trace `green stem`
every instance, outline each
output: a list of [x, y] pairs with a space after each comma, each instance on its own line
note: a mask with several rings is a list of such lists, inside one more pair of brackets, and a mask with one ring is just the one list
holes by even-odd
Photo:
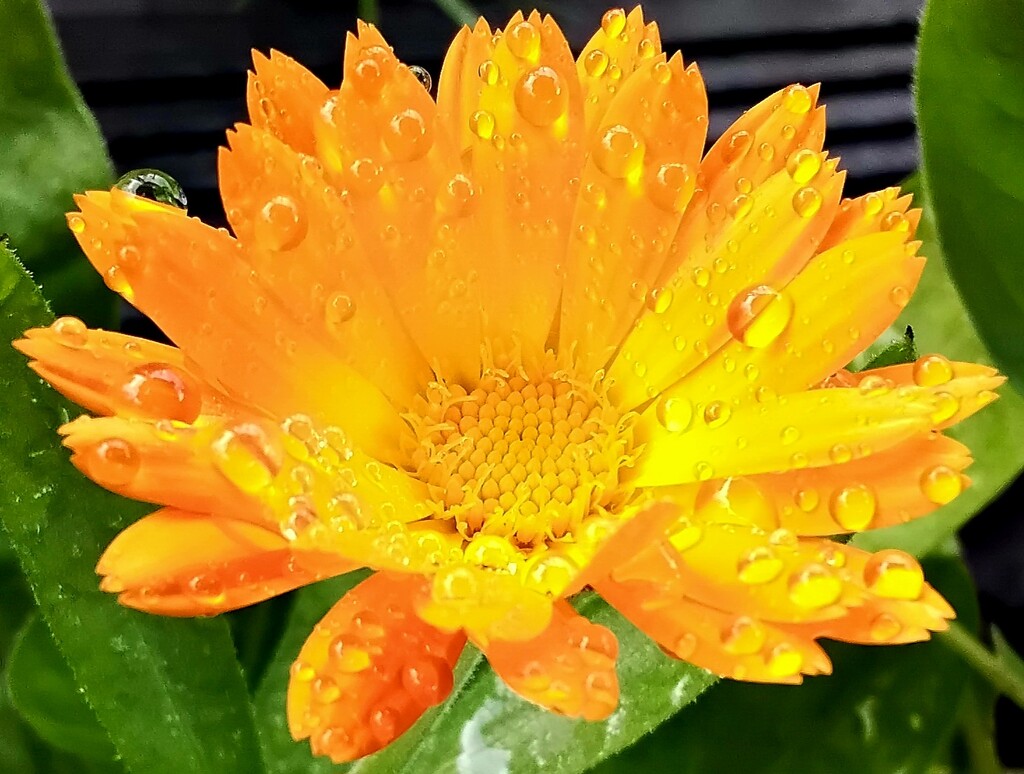
[[478, 19], [480, 15], [472, 5], [464, 0], [435, 0], [437, 6], [453, 21], [459, 25], [466, 25], [472, 27]]
[[364, 21], [376, 25], [380, 24], [380, 9], [378, 0], [358, 0], [357, 7], [357, 16]]
[[1024, 680], [1009, 672], [996, 654], [989, 650], [964, 627], [954, 622], [946, 632], [938, 634], [937, 638], [969, 664], [976, 672], [996, 689], [1024, 710]]

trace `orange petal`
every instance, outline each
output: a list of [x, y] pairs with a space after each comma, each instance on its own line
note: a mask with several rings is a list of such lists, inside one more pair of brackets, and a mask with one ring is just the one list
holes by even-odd
[[357, 36], [348, 35], [345, 50], [344, 78], [340, 90], [332, 94], [316, 119], [317, 153], [329, 178], [342, 194], [359, 241], [390, 296], [401, 320], [429, 363], [461, 379], [473, 379], [479, 375], [480, 308], [472, 262], [478, 243], [463, 245], [454, 238], [464, 219], [476, 208], [475, 186], [462, 172], [458, 154], [432, 99], [409, 68], [399, 62], [376, 29], [364, 24]]
[[668, 396], [685, 394], [713, 399], [738, 401], [806, 389], [845, 366], [871, 343], [893, 322], [909, 299], [924, 267], [924, 259], [916, 255], [917, 243], [905, 244], [906, 233], [884, 232], [856, 238], [816, 255], [798, 276], [771, 298], [753, 315], [742, 314], [734, 319], [732, 338], [696, 370], [664, 393]]
[[899, 187], [891, 187], [878, 192], [869, 193], [857, 198], [844, 200], [822, 244], [823, 250], [860, 237], [884, 231], [893, 231], [906, 234], [908, 239], [915, 232], [921, 216], [921, 210], [908, 210], [913, 198], [908, 194], [901, 197]]
[[730, 341], [739, 324], [745, 324], [749, 316], [757, 314], [807, 265], [837, 209], [845, 173], [836, 173], [832, 163], [823, 163], [823, 157], [811, 152], [811, 171], [795, 177], [781, 170], [740, 198], [723, 226], [721, 238], [706, 245], [701, 240], [680, 243], [680, 249], [687, 251], [686, 258], [668, 283], [658, 291], [649, 307], [630, 333], [609, 370], [609, 378], [617, 381], [613, 393], [624, 407], [632, 407], [649, 399], [689, 372]]
[[[971, 463], [970, 450], [956, 441], [940, 434], [928, 434], [912, 438], [878, 454], [825, 467], [768, 474], [752, 477], [749, 485], [757, 488], [781, 526], [799, 535], [822, 536], [897, 525], [928, 514], [955, 497], [966, 487], [968, 480], [961, 472]], [[839, 447], [835, 453], [838, 461], [845, 460], [849, 450]]]
[[452, 671], [466, 640], [460, 632], [444, 633], [420, 621], [410, 605], [428, 581], [419, 576], [396, 576], [379, 573], [360, 583], [327, 613], [304, 644], [292, 668], [287, 697], [288, 728], [295, 739], [309, 738], [313, 754], [329, 756], [336, 763], [353, 760], [377, 751], [405, 732], [428, 708], [445, 700], [453, 685]]
[[[308, 335], [297, 309], [291, 309], [248, 268], [241, 245], [229, 236], [175, 210], [116, 190], [110, 193], [93, 193], [75, 198], [82, 211], [73, 230], [91, 263], [106, 276], [115, 268], [121, 293], [149, 315], [196, 362], [206, 376], [225, 388], [232, 397], [277, 416], [287, 416], [300, 407], [327, 424], [340, 424], [366, 449], [385, 457], [398, 454], [394, 444], [402, 422], [383, 394]], [[125, 263], [126, 250], [132, 259]]]
[[668, 62], [660, 55], [646, 62], [623, 84], [602, 119], [602, 128], [590, 137], [590, 155], [580, 177], [580, 194], [576, 206], [565, 268], [566, 274], [559, 333], [562, 358], [575, 360], [579, 370], [588, 373], [604, 366], [641, 309], [667, 256], [670, 237], [678, 227], [691, 196], [707, 127], [707, 99], [702, 78], [695, 66], [685, 67], [678, 53]]
[[328, 96], [328, 88], [314, 75], [293, 59], [277, 51], [271, 50], [269, 58], [254, 49], [253, 54], [254, 72], [249, 72], [246, 93], [249, 116], [253, 126], [267, 131], [300, 153], [314, 154], [315, 146], [312, 123], [315, 116]]
[[604, 117], [616, 94], [644, 62], [661, 54], [660, 34], [656, 23], [644, 24], [642, 7], [638, 6], [627, 14], [621, 9], [613, 9], [604, 14], [600, 27], [584, 48], [577, 59], [577, 68], [584, 95], [584, 105], [587, 134], [594, 134], [605, 122]]
[[[761, 619], [756, 611], [749, 615], [724, 612], [686, 598], [679, 587], [641, 580], [618, 581], [608, 577], [596, 585], [597, 591], [613, 606], [672, 655], [722, 676], [756, 682], [801, 683], [803, 674], [831, 673], [831, 665], [827, 656], [810, 636]], [[651, 555], [649, 562], [667, 561], [659, 555]], [[671, 576], [674, 569], [665, 566], [666, 576]]]
[[561, 258], [565, 251], [575, 195], [574, 181], [583, 163], [584, 137], [582, 94], [574, 62], [566, 40], [554, 21], [533, 11], [528, 18], [515, 14], [503, 33], [493, 34], [482, 22], [460, 43], [459, 72], [446, 65], [443, 79], [458, 78], [458, 88], [446, 82], [439, 91], [438, 110], [466, 163], [465, 173], [475, 193], [472, 217], [457, 222], [448, 244], [437, 244], [444, 252], [471, 250], [470, 262], [478, 279], [477, 291], [483, 314], [482, 331], [499, 363], [519, 351], [528, 366], [540, 362], [550, 334], [561, 291]]
[[184, 354], [177, 348], [117, 333], [88, 329], [75, 318], [61, 318], [48, 328], [35, 328], [25, 332], [25, 338], [13, 342], [14, 347], [32, 359], [29, 366], [63, 394], [86, 409], [100, 414], [155, 419], [165, 419], [191, 423], [202, 413], [223, 413], [230, 403], [225, 396], [205, 383], [186, 362]]
[[219, 158], [220, 187], [229, 221], [245, 252], [248, 264], [266, 286], [274, 289], [286, 308], [304, 310], [300, 319], [307, 336], [319, 342], [399, 405], [408, 405], [432, 374], [401, 324], [366, 251], [357, 242], [351, 213], [344, 207], [339, 193], [329, 186], [315, 160], [301, 156], [266, 133], [241, 124], [229, 136], [230, 150], [222, 148]]
[[212, 615], [250, 605], [327, 577], [355, 569], [354, 565], [326, 554], [296, 554], [281, 536], [248, 522], [217, 516], [206, 516], [174, 509], [163, 509], [141, 519], [122, 531], [103, 554], [96, 569], [103, 577], [101, 589], [118, 593], [119, 602], [129, 607], [157, 614], [176, 616]]
[[618, 704], [619, 689], [615, 667], [618, 650], [617, 640], [611, 631], [577, 614], [567, 602], [561, 601], [556, 604], [550, 624], [542, 633], [530, 640], [518, 642], [492, 641], [481, 646], [492, 668], [512, 690], [527, 700], [560, 714], [595, 721], [608, 717]]

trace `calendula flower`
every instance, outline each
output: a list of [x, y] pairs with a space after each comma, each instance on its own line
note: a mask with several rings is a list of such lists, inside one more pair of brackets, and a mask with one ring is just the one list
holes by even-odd
[[576, 61], [552, 18], [517, 13], [501, 32], [481, 21], [459, 32], [444, 62], [436, 100], [371, 25], [346, 40], [343, 84], [333, 91], [285, 55], [257, 56], [247, 91], [252, 124], [236, 126], [220, 156], [220, 185], [233, 236], [122, 188], [82, 195], [69, 226], [108, 284], [158, 323], [177, 348], [96, 330], [67, 317], [16, 342], [41, 376], [92, 413], [61, 428], [74, 464], [103, 487], [162, 507], [120, 533], [98, 563], [103, 586], [127, 606], [165, 615], [211, 615], [363, 566], [378, 571], [340, 600], [308, 638], [292, 669], [287, 711], [291, 733], [337, 761], [356, 759], [388, 744], [452, 689], [452, 669], [468, 638], [514, 692], [555, 712], [596, 721], [617, 706], [616, 637], [576, 613], [567, 598], [590, 587], [671, 654], [729, 678], [790, 684], [831, 669], [817, 638], [890, 644], [925, 639], [954, 613], [901, 551], [866, 552], [827, 537], [902, 523], [930, 512], [962, 491], [970, 452], [942, 432], [988, 403], [1002, 379], [989, 368], [929, 355], [915, 362], [852, 374], [844, 368], [895, 320], [924, 267], [913, 233], [920, 214], [894, 189], [842, 201], [843, 174], [822, 150], [825, 118], [816, 87], [790, 86], [753, 107], [703, 156], [708, 121], [704, 83], [696, 67], [662, 53], [657, 28], [636, 11], [612, 10]]

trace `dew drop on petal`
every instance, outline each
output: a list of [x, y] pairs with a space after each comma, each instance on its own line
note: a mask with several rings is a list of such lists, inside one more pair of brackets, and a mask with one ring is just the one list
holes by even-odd
[[162, 363], [150, 363], [133, 369], [121, 387], [122, 396], [146, 417], [167, 419], [189, 423], [193, 422], [199, 415], [202, 405], [201, 388], [188, 376], [170, 364]]
[[803, 187], [794, 194], [792, 201], [792, 205], [795, 212], [802, 218], [811, 218], [820, 210], [823, 203], [823, 198], [819, 190], [813, 187]]
[[538, 127], [548, 126], [565, 114], [568, 103], [568, 93], [556, 71], [550, 67], [540, 66], [524, 74], [515, 89], [514, 98], [517, 109], [526, 121]]
[[393, 157], [399, 161], [410, 161], [421, 157], [427, 153], [432, 143], [431, 132], [422, 114], [413, 109], [406, 109], [393, 116], [384, 132], [384, 142]]
[[722, 632], [722, 643], [726, 651], [735, 655], [749, 655], [759, 652], [764, 645], [766, 637], [764, 626], [749, 617], [742, 617], [735, 620], [732, 625]]
[[497, 84], [501, 76], [500, 67], [492, 60], [488, 59], [483, 61], [478, 68], [478, 76], [487, 86], [493, 86]]
[[954, 417], [960, 408], [960, 403], [958, 397], [948, 392], [942, 391], [934, 394], [934, 399], [935, 403], [931, 418], [934, 423], [939, 424], [943, 423]]
[[654, 204], [661, 209], [669, 212], [678, 213], [683, 211], [693, 196], [695, 185], [695, 177], [691, 173], [687, 165], [679, 163], [669, 163], [660, 166], [657, 171], [652, 177], [647, 187], [648, 194]]
[[583, 65], [586, 73], [592, 77], [599, 77], [604, 74], [607, 69], [609, 63], [609, 59], [606, 53], [599, 49], [595, 49], [588, 54], [584, 59]]
[[427, 69], [417, 65], [412, 65], [408, 68], [427, 92], [431, 91], [433, 84], [433, 80], [431, 74]]
[[786, 165], [788, 173], [795, 183], [803, 186], [817, 175], [821, 167], [821, 158], [818, 153], [810, 149], [804, 148], [794, 152], [788, 157]]
[[767, 658], [767, 666], [769, 673], [776, 677], [790, 677], [799, 673], [803, 665], [803, 657], [801, 653], [787, 643], [781, 643], [772, 649]]
[[902, 630], [902, 625], [898, 619], [892, 615], [887, 613], [881, 613], [871, 621], [869, 631], [871, 638], [877, 642], [889, 642], [899, 635]]
[[865, 529], [870, 525], [875, 516], [877, 505], [875, 494], [869, 487], [862, 484], [851, 485], [835, 492], [830, 501], [830, 512], [837, 523], [847, 530], [858, 531]]
[[741, 582], [753, 585], [767, 583], [777, 578], [783, 568], [783, 562], [770, 547], [760, 546], [752, 549], [740, 558], [737, 567], [737, 576]]
[[663, 396], [656, 405], [656, 416], [660, 424], [669, 432], [683, 432], [690, 426], [693, 416], [693, 406], [686, 398]]
[[716, 428], [725, 424], [731, 416], [731, 409], [729, 405], [721, 401], [711, 401], [705, 407], [703, 413], [703, 417], [705, 424], [712, 428]]
[[288, 196], [276, 196], [268, 201], [261, 210], [259, 217], [255, 220], [256, 237], [260, 244], [276, 251], [288, 251], [298, 246], [306, 236], [308, 224], [297, 203]]
[[793, 313], [793, 303], [788, 294], [781, 293], [766, 285], [758, 285], [738, 294], [731, 303], [727, 315], [727, 325], [734, 338], [751, 347], [757, 348], [766, 347], [778, 338], [789, 324]]
[[223, 475], [243, 492], [252, 494], [265, 489], [270, 485], [280, 469], [280, 453], [273, 445], [265, 430], [256, 423], [242, 423], [223, 432], [212, 445], [214, 463]]
[[601, 22], [601, 27], [603, 31], [608, 37], [613, 38], [617, 37], [625, 31], [627, 19], [625, 11], [620, 8], [616, 8], [607, 11], [603, 16]]
[[104, 487], [121, 487], [131, 482], [139, 471], [141, 460], [135, 447], [128, 441], [118, 438], [110, 438], [90, 446], [86, 452], [85, 467], [91, 478]]
[[541, 36], [536, 27], [530, 21], [521, 21], [506, 32], [505, 39], [509, 50], [517, 57], [534, 63], [539, 59], [541, 47]]
[[819, 564], [811, 564], [792, 576], [789, 583], [789, 597], [793, 602], [801, 607], [812, 609], [822, 608], [835, 603], [840, 597], [842, 590], [842, 582], [826, 567]]
[[483, 140], [488, 140], [492, 138], [495, 128], [495, 120], [493, 114], [487, 111], [480, 110], [473, 113], [469, 120], [470, 129], [477, 137]]
[[181, 209], [187, 209], [187, 198], [180, 184], [172, 177], [166, 173], [156, 169], [148, 168], [131, 170], [119, 178], [115, 184], [116, 188], [134, 195]]
[[783, 98], [783, 106], [789, 111], [795, 114], [802, 115], [808, 113], [812, 106], [813, 102], [812, 96], [807, 88], [798, 84], [788, 88]]
[[920, 565], [914, 557], [898, 549], [889, 549], [874, 553], [864, 566], [863, 579], [868, 589], [879, 596], [892, 599], [915, 600], [919, 598], [924, 587], [924, 575]]
[[633, 178], [639, 175], [642, 170], [643, 159], [645, 150], [643, 142], [627, 127], [620, 124], [606, 128], [594, 152], [594, 160], [600, 170], [612, 178]]
[[942, 385], [952, 380], [954, 373], [950, 361], [941, 355], [925, 355], [918, 359], [913, 366], [913, 377], [916, 384], [926, 387]]
[[961, 474], [954, 469], [944, 465], [937, 465], [926, 470], [922, 475], [920, 483], [923, 494], [930, 501], [939, 505], [943, 505], [951, 501], [961, 494], [964, 486]]
[[66, 316], [57, 319], [51, 324], [50, 329], [57, 337], [59, 343], [69, 348], [76, 349], [86, 346], [88, 339], [88, 327], [78, 318]]
[[905, 286], [894, 286], [890, 292], [890, 298], [894, 305], [901, 309], [907, 306], [910, 300], [910, 292]]

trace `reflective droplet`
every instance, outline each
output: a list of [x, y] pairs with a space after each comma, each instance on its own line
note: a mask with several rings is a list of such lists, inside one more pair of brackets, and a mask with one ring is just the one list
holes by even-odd
[[887, 613], [882, 613], [874, 618], [871, 622], [869, 631], [872, 639], [878, 642], [889, 642], [899, 635], [903, 627], [899, 620], [892, 615]]
[[804, 185], [817, 175], [821, 167], [821, 157], [817, 152], [805, 148], [792, 153], [787, 160], [786, 168], [793, 181], [800, 185]]
[[75, 317], [65, 316], [57, 319], [51, 324], [50, 329], [56, 336], [59, 343], [69, 348], [76, 349], [86, 346], [88, 342], [88, 329], [84, 322]]
[[863, 206], [866, 214], [873, 217], [881, 213], [884, 207], [884, 202], [881, 196], [877, 193], [872, 192], [866, 195], [863, 201]]
[[601, 22], [601, 27], [603, 31], [608, 37], [613, 38], [617, 37], [625, 31], [627, 19], [625, 11], [620, 8], [616, 8], [607, 11], [603, 16]]
[[642, 171], [644, 152], [643, 142], [628, 128], [620, 124], [607, 128], [594, 151], [594, 159], [599, 169], [612, 178], [637, 178]]
[[791, 577], [789, 587], [789, 597], [796, 604], [807, 609], [817, 609], [833, 604], [839, 599], [842, 589], [842, 582], [826, 567], [819, 564], [810, 564]]
[[365, 195], [373, 194], [379, 190], [383, 182], [383, 172], [382, 167], [371, 159], [366, 158], [355, 160], [349, 167], [349, 178], [352, 189], [357, 193]]
[[159, 418], [191, 423], [199, 416], [202, 405], [201, 388], [193, 379], [170, 364], [162, 363], [150, 363], [131, 370], [121, 389], [122, 397], [146, 418]]
[[141, 465], [141, 460], [135, 447], [128, 441], [118, 438], [111, 438], [92, 445], [85, 452], [85, 468], [91, 478], [101, 485], [108, 488], [118, 488], [129, 484], [135, 477]]
[[679, 636], [674, 645], [672, 651], [674, 655], [681, 659], [685, 659], [693, 655], [698, 645], [698, 639], [693, 633], [687, 632]]
[[475, 192], [472, 182], [464, 175], [460, 173], [453, 176], [449, 181], [439, 202], [444, 210], [456, 216], [463, 216], [469, 213], [472, 208]]
[[791, 112], [800, 115], [808, 113], [812, 107], [813, 101], [812, 96], [807, 88], [798, 84], [790, 87], [787, 90], [783, 98], [783, 106]]
[[688, 165], [677, 163], [668, 163], [660, 166], [655, 174], [651, 178], [647, 188], [648, 194], [655, 205], [664, 211], [676, 213], [683, 211], [693, 196], [695, 184], [695, 177], [691, 174]]
[[259, 243], [277, 251], [286, 251], [294, 249], [304, 240], [308, 228], [308, 224], [297, 203], [288, 196], [277, 196], [268, 201], [261, 210], [259, 218], [255, 222], [256, 236]]
[[134, 300], [134, 291], [127, 276], [125, 271], [118, 265], [114, 264], [107, 269], [103, 276], [104, 282], [108, 288], [117, 293], [130, 303]]
[[750, 347], [758, 348], [767, 346], [777, 339], [787, 327], [791, 319], [794, 305], [788, 295], [780, 293], [767, 285], [760, 285], [751, 288], [737, 295], [730, 304], [727, 317], [727, 324], [733, 337]]
[[372, 99], [379, 97], [386, 78], [392, 73], [396, 63], [393, 54], [382, 46], [372, 46], [363, 50], [363, 58], [356, 63], [352, 75], [348, 77], [359, 92]]
[[941, 385], [951, 381], [954, 375], [953, 368], [949, 360], [941, 355], [933, 354], [921, 357], [915, 363], [913, 369], [913, 375], [915, 383], [921, 386], [928, 387]]
[[801, 653], [787, 643], [781, 643], [773, 648], [767, 659], [767, 668], [770, 674], [777, 678], [790, 677], [799, 673], [803, 665], [803, 657]]
[[821, 193], [815, 187], [805, 187], [798, 190], [794, 195], [792, 201], [793, 210], [801, 217], [806, 218], [812, 218], [821, 208], [823, 201]]
[[795, 496], [795, 500], [798, 507], [805, 512], [812, 512], [817, 509], [820, 504], [820, 497], [816, 489], [802, 489], [797, 492]]
[[478, 75], [481, 80], [489, 86], [493, 86], [497, 84], [501, 76], [500, 67], [492, 60], [489, 59], [482, 62], [478, 69]]
[[665, 429], [670, 432], [683, 432], [690, 426], [693, 415], [692, 403], [681, 397], [667, 397], [661, 397], [656, 406], [656, 415], [658, 420]]
[[534, 63], [539, 59], [541, 47], [541, 36], [536, 27], [528, 21], [523, 21], [518, 23], [505, 33], [505, 40], [509, 50], [517, 57]]
[[889, 549], [873, 554], [864, 567], [863, 578], [868, 589], [879, 596], [892, 599], [915, 600], [919, 598], [924, 586], [924, 576], [920, 564], [911, 555], [896, 549]]
[[479, 138], [485, 140], [491, 139], [494, 133], [495, 125], [495, 120], [493, 115], [486, 111], [481, 110], [473, 113], [469, 120], [470, 130]]
[[476, 579], [472, 571], [465, 567], [456, 566], [450, 568], [438, 575], [434, 585], [434, 595], [441, 601], [455, 601], [466, 600], [474, 598], [477, 592], [477, 584]]
[[523, 579], [524, 584], [535, 591], [549, 597], [559, 597], [579, 572], [579, 568], [569, 557], [549, 552], [540, 555], [527, 563]]
[[342, 333], [345, 324], [354, 318], [355, 311], [355, 303], [349, 295], [340, 292], [332, 295], [328, 300], [325, 306], [325, 320], [327, 328], [335, 335]]
[[388, 124], [383, 136], [384, 142], [393, 157], [399, 161], [410, 161], [424, 156], [429, 150], [432, 143], [431, 132], [424, 118], [417, 110], [407, 109], [394, 116]]
[[770, 161], [774, 158], [775, 152], [775, 148], [770, 142], [763, 142], [759, 147], [758, 154], [763, 161]]
[[712, 428], [716, 428], [725, 424], [731, 415], [731, 409], [729, 405], [721, 401], [711, 401], [706, 405], [703, 413], [703, 417], [705, 424]]
[[935, 504], [943, 505], [951, 501], [961, 494], [964, 486], [961, 474], [954, 469], [944, 465], [937, 465], [926, 470], [922, 475], [920, 482], [922, 491], [926, 498]]
[[115, 187], [128, 193], [157, 202], [181, 209], [187, 209], [187, 197], [178, 182], [168, 174], [159, 170], [150, 168], [131, 170], [117, 180]]
[[705, 267], [695, 267], [692, 273], [692, 276], [694, 284], [701, 288], [706, 288], [710, 282], [710, 273]]
[[607, 69], [609, 63], [609, 59], [606, 53], [600, 49], [596, 49], [587, 54], [583, 63], [585, 72], [592, 77], [599, 77], [604, 74]]
[[723, 160], [728, 164], [732, 164], [744, 157], [749, 151], [753, 142], [753, 137], [748, 131], [738, 131], [731, 136], [723, 154]]
[[410, 65], [409, 69], [428, 93], [432, 90], [433, 82], [430, 72], [426, 69], [417, 65]]
[[669, 539], [673, 546], [677, 551], [684, 552], [698, 544], [703, 536], [703, 530], [701, 526], [692, 522], [687, 518], [684, 517], [677, 520], [670, 529], [669, 534]]
[[772, 549], [766, 546], [760, 546], [752, 549], [740, 558], [737, 567], [737, 574], [740, 581], [753, 585], [767, 583], [778, 577], [784, 566], [782, 560], [778, 558]]
[[870, 525], [876, 513], [877, 503], [875, 495], [871, 488], [862, 484], [857, 484], [840, 489], [833, 494], [830, 503], [830, 511], [835, 521], [845, 529], [851, 531], [861, 531]]
[[722, 643], [726, 651], [735, 655], [750, 655], [759, 652], [765, 643], [766, 635], [764, 627], [756, 621], [748, 617], [740, 617], [731, 626], [722, 633]]
[[82, 234], [86, 228], [86, 224], [84, 219], [79, 213], [72, 213], [68, 215], [67, 221], [69, 228], [74, 234]]
[[[672, 76], [672, 71], [670, 65], [666, 62], [660, 62], [651, 67], [651, 75], [655, 82], [664, 86], [671, 82]], [[666, 101], [665, 105], [671, 105], [674, 109], [674, 104]]]
[[890, 298], [894, 305], [901, 309], [907, 306], [910, 300], [910, 292], [905, 286], [894, 286], [890, 292]]
[[834, 444], [829, 451], [829, 457], [833, 464], [844, 464], [852, 460], [853, 454], [849, 446], [845, 444]]
[[941, 391], [934, 394], [935, 405], [930, 419], [937, 424], [941, 424], [953, 418], [959, 410], [960, 406], [959, 399], [954, 395], [948, 392]]
[[712, 466], [705, 461], [700, 461], [695, 464], [694, 469], [694, 474], [698, 481], [705, 481], [710, 479], [713, 477], [714, 473]]
[[225, 477], [243, 492], [254, 494], [261, 491], [270, 485], [280, 469], [280, 452], [275, 448], [265, 430], [257, 423], [242, 423], [226, 431], [213, 443], [212, 448], [215, 465]]
[[653, 289], [647, 296], [647, 305], [650, 310], [656, 314], [665, 314], [671, 307], [674, 299], [674, 295], [672, 289], [667, 287]]
[[568, 103], [568, 95], [557, 72], [550, 67], [540, 66], [524, 74], [515, 90], [514, 96], [516, 107], [525, 120], [537, 127], [549, 126], [565, 113]]

